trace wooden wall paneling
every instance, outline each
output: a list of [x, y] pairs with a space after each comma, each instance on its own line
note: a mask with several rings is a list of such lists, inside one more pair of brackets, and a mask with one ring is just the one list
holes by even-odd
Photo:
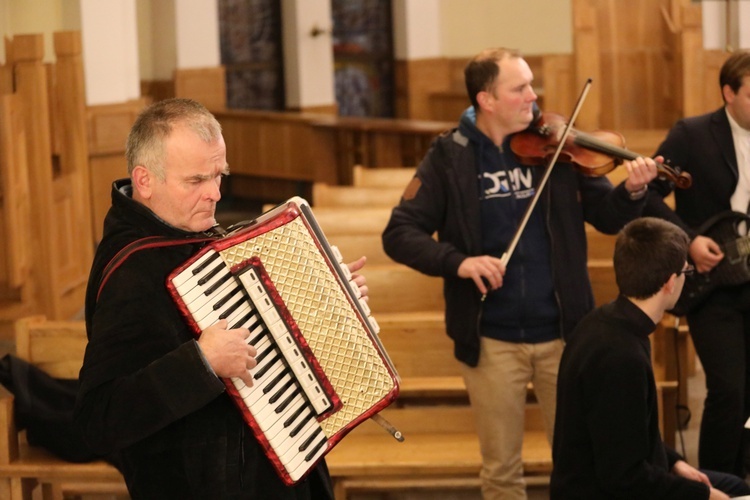
[[544, 85], [543, 94], [543, 102], [539, 102], [543, 111], [549, 111], [569, 116], [574, 107], [577, 94], [575, 86], [575, 76], [574, 59], [572, 55], [558, 54], [543, 55], [541, 67], [542, 80]]
[[5, 59], [5, 64], [0, 64], [0, 95], [13, 93], [14, 89], [13, 79], [12, 64], [13, 57], [12, 50], [12, 40], [6, 36], [4, 37]]
[[703, 52], [703, 93], [701, 100], [703, 104], [703, 113], [712, 111], [724, 105], [721, 92], [719, 85], [719, 76], [721, 67], [728, 57], [729, 53], [725, 51], [717, 50], [707, 50]]
[[[682, 87], [682, 108], [683, 116], [692, 116], [705, 113], [716, 107], [706, 102], [705, 97], [707, 88], [712, 87], [716, 95], [720, 96], [718, 89], [718, 73], [713, 83], [707, 80], [705, 57], [705, 53], [703, 49], [702, 28], [702, 12], [700, 4], [692, 4], [684, 0], [677, 2], [673, 0], [677, 4], [675, 10], [679, 9], [681, 16], [679, 51], [682, 57], [682, 73], [680, 83]], [[716, 102], [714, 99], [709, 102]]]
[[326, 182], [334, 184], [338, 182], [335, 142], [335, 138], [321, 132], [312, 125], [316, 120], [331, 118], [326, 115], [240, 110], [226, 110], [215, 113], [222, 126], [224, 138], [227, 145], [227, 160], [233, 174], [307, 183], [315, 181]]
[[216, 67], [187, 69], [176, 69], [174, 72], [174, 91], [175, 97], [191, 98], [200, 102], [207, 108], [212, 111], [216, 111], [226, 109], [226, 88], [225, 69], [223, 65]]
[[111, 204], [111, 186], [114, 181], [128, 176], [127, 165], [125, 158], [125, 145], [129, 131], [137, 116], [147, 103], [144, 99], [136, 99], [125, 103], [95, 106], [90, 106], [86, 109], [86, 113], [89, 159], [89, 198], [91, 202], [91, 210], [92, 232], [95, 241], [101, 240], [104, 218]]
[[425, 59], [402, 61], [396, 61], [395, 65], [396, 81], [396, 117], [404, 119], [431, 120], [434, 116], [431, 109], [430, 94], [451, 90], [450, 63], [446, 58], [431, 58]]
[[597, 10], [591, 0], [574, 0], [573, 5], [574, 60], [575, 74], [575, 97], [579, 95], [587, 79], [591, 78], [593, 83], [590, 91], [576, 121], [577, 128], [584, 130], [594, 130], [600, 128], [602, 103], [601, 80], [602, 75]]

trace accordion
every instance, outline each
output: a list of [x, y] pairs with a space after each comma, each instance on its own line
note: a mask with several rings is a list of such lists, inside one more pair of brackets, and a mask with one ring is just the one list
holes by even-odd
[[240, 378], [224, 379], [228, 392], [284, 482], [291, 485], [303, 478], [349, 431], [393, 402], [399, 392], [399, 377], [377, 336], [378, 327], [336, 248], [328, 244], [306, 201], [301, 198], [293, 198], [205, 247], [169, 275], [166, 287], [196, 335], [221, 319], [228, 319], [229, 328], [246, 327], [252, 332], [247, 342], [257, 348], [256, 365], [250, 372], [255, 382], [248, 388]]

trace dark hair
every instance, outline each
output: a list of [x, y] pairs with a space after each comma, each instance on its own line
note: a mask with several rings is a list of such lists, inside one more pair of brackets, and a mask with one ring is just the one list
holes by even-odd
[[722, 65], [719, 76], [720, 89], [722, 90], [722, 99], [723, 97], [723, 89], [725, 85], [729, 85], [733, 92], [737, 93], [742, 85], [743, 77], [750, 75], [750, 51], [745, 50], [741, 50], [731, 54], [727, 60]]
[[501, 48], [490, 48], [484, 50], [470, 60], [464, 70], [465, 83], [468, 96], [475, 110], [479, 112], [479, 107], [477, 99], [477, 94], [483, 91], [489, 91], [499, 76], [499, 62], [507, 57], [518, 58], [522, 57], [520, 51], [515, 49]]
[[151, 171], [160, 179], [165, 179], [164, 164], [164, 157], [165, 153], [164, 144], [176, 125], [185, 124], [199, 136], [204, 142], [210, 142], [217, 139], [221, 134], [221, 126], [211, 112], [198, 102], [190, 99], [180, 98], [173, 98], [159, 101], [145, 108], [136, 119], [127, 138], [125, 157], [126, 156], [129, 175], [137, 165], [142, 165]]
[[614, 255], [614, 268], [618, 287], [621, 294], [631, 298], [642, 299], [650, 297], [657, 293], [673, 274], [682, 270], [688, 257], [689, 238], [683, 230], [674, 224], [665, 220], [651, 217], [643, 217], [628, 223], [620, 232], [616, 241]]

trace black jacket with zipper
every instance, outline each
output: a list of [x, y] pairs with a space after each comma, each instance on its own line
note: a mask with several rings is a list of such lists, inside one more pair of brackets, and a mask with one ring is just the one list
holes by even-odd
[[[385, 251], [390, 257], [423, 273], [444, 278], [445, 313], [447, 332], [454, 342], [456, 359], [475, 367], [479, 356], [479, 334], [478, 327], [482, 304], [481, 295], [472, 280], [459, 278], [457, 271], [464, 258], [482, 254], [478, 169], [472, 142], [457, 127], [436, 138], [399, 203], [394, 209], [382, 238]], [[554, 168], [539, 201], [551, 245], [551, 262], [555, 290], [560, 310], [560, 336], [568, 334], [582, 317], [593, 308], [594, 302], [587, 267], [587, 247], [584, 220], [603, 233], [614, 234], [628, 222], [641, 214], [645, 200], [631, 200], [623, 184], [614, 188], [606, 177], [586, 177], [566, 164], [558, 164]], [[517, 283], [505, 282], [504, 287], [516, 287]], [[514, 265], [512, 256], [508, 266]]]

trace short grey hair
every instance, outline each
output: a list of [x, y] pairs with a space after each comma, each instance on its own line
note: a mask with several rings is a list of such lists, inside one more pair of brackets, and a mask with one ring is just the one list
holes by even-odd
[[208, 143], [217, 140], [222, 134], [221, 126], [212, 113], [201, 104], [194, 100], [181, 98], [174, 98], [155, 102], [140, 113], [132, 127], [127, 139], [125, 155], [127, 160], [128, 174], [132, 175], [133, 169], [141, 164], [161, 180], [165, 179], [164, 161], [165, 157], [165, 141], [170, 135], [176, 125], [184, 124], [192, 130], [203, 140]]

